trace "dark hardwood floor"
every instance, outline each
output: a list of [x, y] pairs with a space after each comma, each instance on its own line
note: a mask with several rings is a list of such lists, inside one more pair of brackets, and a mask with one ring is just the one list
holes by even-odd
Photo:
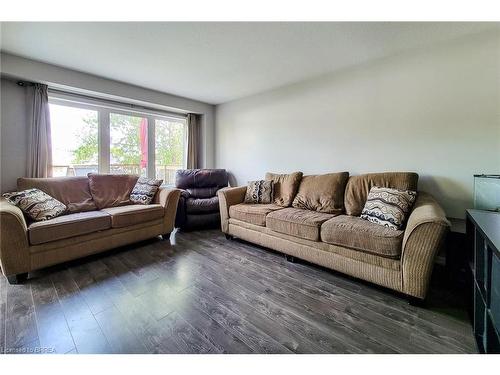
[[460, 295], [449, 290], [439, 278], [441, 272], [436, 272], [426, 308], [409, 306], [403, 298], [389, 291], [304, 262], [290, 263], [281, 254], [237, 240], [227, 241], [219, 230], [185, 233], [173, 233], [170, 241], [152, 240], [33, 273], [28, 281], [21, 285], [9, 285], [4, 277], [0, 275], [0, 351], [7, 353], [304, 353], [472, 353], [476, 351], [470, 324], [460, 302]]

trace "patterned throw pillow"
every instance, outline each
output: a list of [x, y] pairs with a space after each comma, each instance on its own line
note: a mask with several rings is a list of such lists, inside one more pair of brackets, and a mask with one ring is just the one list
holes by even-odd
[[163, 182], [163, 180], [149, 179], [145, 177], [140, 177], [134, 187], [130, 195], [130, 202], [137, 204], [142, 204], [146, 205], [151, 203], [154, 197], [160, 186]]
[[246, 193], [245, 198], [245, 203], [252, 203], [267, 204], [272, 203], [273, 199], [273, 181], [259, 180], [257, 181], [249, 181], [248, 184]]
[[59, 216], [66, 211], [66, 206], [59, 201], [38, 189], [28, 189], [18, 192], [4, 193], [2, 196], [10, 202], [18, 207], [30, 218], [35, 221], [45, 221]]
[[409, 190], [401, 190], [389, 188], [375, 187], [375, 186], [370, 189], [367, 200], [361, 214], [361, 218], [386, 227], [397, 230], [402, 229], [409, 213], [416, 199], [417, 192]]

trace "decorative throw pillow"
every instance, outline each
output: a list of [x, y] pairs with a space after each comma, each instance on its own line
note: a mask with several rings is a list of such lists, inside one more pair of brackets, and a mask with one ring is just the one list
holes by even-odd
[[273, 181], [273, 189], [274, 203], [280, 206], [285, 207], [290, 207], [299, 187], [303, 174], [302, 172], [295, 172], [288, 174], [279, 174], [267, 172], [265, 176], [265, 180]]
[[370, 189], [367, 200], [361, 214], [361, 218], [380, 225], [397, 230], [402, 229], [409, 213], [416, 199], [417, 192], [409, 190], [401, 190], [390, 188], [374, 187]]
[[245, 203], [258, 203], [267, 204], [272, 203], [273, 199], [273, 181], [257, 180], [259, 181], [249, 181], [248, 184], [246, 193], [245, 198]]
[[35, 221], [45, 221], [59, 216], [66, 211], [66, 206], [59, 201], [38, 189], [30, 189], [17, 192], [5, 193], [1, 195], [11, 203], [17, 206], [28, 216]]
[[417, 191], [419, 175], [413, 172], [383, 172], [381, 173], [371, 173], [358, 175], [350, 177], [346, 186], [344, 199], [345, 211], [347, 215], [360, 217], [371, 187], [375, 186], [380, 187], [394, 188], [395, 189]]
[[130, 202], [137, 204], [142, 204], [146, 205], [151, 203], [154, 197], [160, 186], [163, 182], [163, 180], [149, 179], [150, 178], [140, 177], [137, 181], [130, 195]]

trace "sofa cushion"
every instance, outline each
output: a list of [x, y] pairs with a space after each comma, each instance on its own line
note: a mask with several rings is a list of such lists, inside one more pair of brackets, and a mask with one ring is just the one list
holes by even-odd
[[66, 206], [61, 202], [38, 189], [29, 189], [17, 192], [4, 193], [2, 197], [6, 198], [10, 203], [20, 208], [22, 212], [32, 220], [37, 221], [43, 221], [52, 219], [63, 214], [66, 210]]
[[282, 207], [272, 203], [270, 204], [248, 204], [243, 203], [235, 205], [231, 205], [229, 209], [229, 217], [246, 222], [252, 224], [262, 226], [266, 226], [266, 217], [270, 212], [283, 209]]
[[143, 177], [139, 177], [130, 195], [130, 199], [131, 203], [138, 204], [149, 204], [153, 201], [154, 197], [163, 181], [155, 179]]
[[44, 178], [19, 178], [17, 181], [18, 190], [23, 190], [36, 188], [42, 191], [61, 202], [67, 207], [67, 212], [70, 213], [98, 210], [94, 202], [90, 191], [89, 180], [86, 176], [81, 176], [79, 177], [66, 177]]
[[157, 219], [164, 216], [164, 207], [159, 204], [151, 204], [149, 205], [129, 205], [117, 207], [111, 207], [101, 210], [111, 215], [111, 224], [113, 228], [117, 228], [129, 226]]
[[350, 177], [346, 187], [344, 199], [345, 209], [347, 215], [360, 216], [363, 208], [367, 199], [368, 194], [372, 186], [393, 188], [403, 190], [408, 190], [417, 191], [418, 178], [418, 174], [410, 172], [386, 172], [384, 173], [373, 173]]
[[201, 214], [206, 213], [219, 212], [219, 200], [218, 195], [214, 197], [201, 199], [197, 198], [190, 198], [186, 199], [186, 212], [189, 214], [195, 214], [199, 213]]
[[319, 241], [320, 237], [320, 226], [326, 221], [334, 217], [334, 215], [314, 211], [295, 208], [290, 207], [277, 211], [268, 214], [266, 218], [266, 227], [280, 233], [286, 234], [314, 241]]
[[60, 216], [56, 218], [46, 221], [32, 223], [28, 228], [29, 241], [31, 245], [35, 245], [63, 239], [91, 233], [111, 228], [111, 216], [107, 213], [100, 211], [88, 211]]
[[300, 184], [298, 191], [292, 204], [293, 207], [303, 209], [333, 214], [339, 214], [343, 212], [344, 208], [344, 191], [349, 175], [348, 171], [347, 172], [334, 173], [319, 175], [304, 176]]
[[111, 174], [99, 174], [89, 173], [88, 175], [91, 194], [96, 205], [100, 209], [111, 207], [115, 207], [130, 204], [130, 195], [138, 179], [138, 176], [132, 175], [127, 175], [119, 174], [115, 175]]
[[267, 172], [264, 179], [273, 181], [273, 187], [274, 203], [280, 206], [284, 207], [288, 207], [291, 205], [294, 198], [296, 194], [302, 178], [302, 172], [295, 172], [288, 174], [278, 174]]
[[377, 224], [372, 223], [359, 217], [344, 215], [340, 215], [329, 220], [323, 223], [321, 227], [321, 240], [327, 243], [340, 246], [344, 246], [352, 249], [364, 251], [388, 258], [399, 258], [401, 254], [401, 250], [404, 231], [391, 229]]

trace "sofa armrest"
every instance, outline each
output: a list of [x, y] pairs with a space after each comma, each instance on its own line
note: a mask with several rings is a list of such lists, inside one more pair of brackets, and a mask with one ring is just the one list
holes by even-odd
[[191, 197], [191, 195], [187, 190], [183, 189], [179, 189], [181, 193], [180, 192], [181, 197], [185, 198], [186, 199]]
[[29, 272], [30, 268], [30, 261], [27, 223], [21, 210], [14, 205], [9, 203], [6, 199], [2, 198], [0, 201], [0, 265], [5, 276], [9, 276]]
[[243, 202], [245, 197], [246, 189], [246, 185], [241, 187], [229, 187], [218, 190], [217, 194], [219, 198], [219, 205], [221, 221], [221, 228], [223, 233], [228, 233], [229, 227], [229, 209], [231, 205], [235, 205]]
[[176, 188], [160, 188], [155, 196], [153, 203], [159, 204], [163, 206], [165, 211], [164, 222], [164, 234], [170, 233], [174, 228], [175, 219], [178, 202], [181, 194], [181, 190]]
[[401, 260], [402, 266], [402, 286], [403, 292], [409, 295], [423, 299], [425, 298], [428, 288], [432, 272], [435, 257], [444, 241], [445, 237], [450, 225], [443, 210], [431, 195], [420, 191], [419, 194], [409, 218], [407, 224], [403, 239]]

